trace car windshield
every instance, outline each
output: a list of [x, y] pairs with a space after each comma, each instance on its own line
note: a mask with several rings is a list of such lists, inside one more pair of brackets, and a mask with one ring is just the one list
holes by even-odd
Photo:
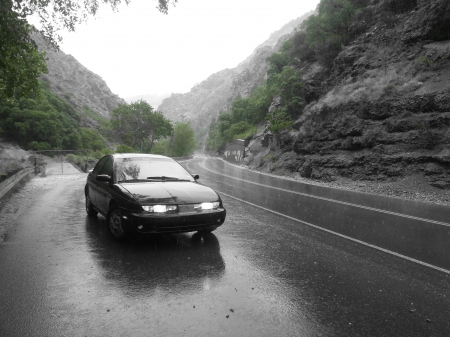
[[119, 158], [115, 160], [114, 166], [114, 170], [116, 181], [181, 181], [194, 181], [193, 177], [179, 164], [173, 160], [162, 158], [133, 157], [135, 158]]

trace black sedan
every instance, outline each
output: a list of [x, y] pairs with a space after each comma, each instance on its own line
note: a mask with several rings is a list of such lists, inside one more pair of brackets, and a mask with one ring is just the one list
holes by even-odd
[[95, 216], [99, 213], [105, 216], [108, 230], [115, 239], [120, 240], [124, 239], [128, 233], [176, 233], [196, 231], [203, 232], [211, 232], [225, 222], [226, 213], [219, 195], [210, 188], [197, 182], [198, 175], [192, 175], [173, 159], [164, 156], [143, 154], [112, 154], [100, 159], [88, 176], [85, 188], [86, 208], [88, 215]]

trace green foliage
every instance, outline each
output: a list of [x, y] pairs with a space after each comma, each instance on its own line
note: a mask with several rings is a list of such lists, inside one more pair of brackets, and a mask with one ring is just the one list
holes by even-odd
[[262, 159], [265, 161], [275, 161], [277, 158], [276, 154], [272, 152], [271, 152]]
[[213, 151], [222, 151], [227, 142], [231, 141], [229, 130], [232, 124], [232, 117], [231, 113], [221, 113], [218, 118], [218, 120], [210, 125], [210, 129], [209, 134], [207, 145], [207, 149]]
[[13, 101], [0, 100], [0, 135], [8, 139], [13, 140], [25, 149], [37, 151], [42, 150], [53, 150], [60, 149], [69, 150], [104, 151], [108, 149], [104, 139], [96, 130], [80, 127], [81, 117], [70, 104], [50, 91], [44, 84], [41, 88], [41, 95], [35, 99], [27, 98], [23, 98]]
[[65, 156], [65, 160], [70, 163], [71, 163], [79, 168], [84, 171], [85, 170], [86, 172], [90, 169], [94, 167], [95, 163], [102, 157], [108, 153], [103, 154], [99, 152], [92, 152], [88, 154], [69, 154]]
[[82, 149], [97, 151], [100, 151], [107, 147], [105, 142], [103, 138], [96, 130], [87, 128], [80, 128], [81, 141], [82, 145]]
[[27, 147], [29, 150], [36, 151], [50, 150], [52, 148], [50, 144], [46, 142], [45, 142], [31, 141], [33, 142], [28, 143]]
[[287, 56], [292, 60], [291, 63], [296, 59], [300, 61], [316, 61], [316, 56], [313, 49], [312, 50], [306, 42], [307, 34], [303, 29], [299, 31], [295, 32], [291, 39], [285, 42], [283, 49]]
[[152, 148], [154, 142], [170, 135], [173, 129], [171, 122], [163, 116], [161, 112], [155, 111], [146, 101], [140, 100], [130, 104], [123, 104], [116, 108], [112, 113], [111, 119], [109, 123], [109, 128], [113, 136], [124, 144], [136, 149], [146, 150], [146, 152], [151, 152]]
[[238, 122], [240, 123], [233, 124], [230, 130], [231, 130], [232, 138], [235, 139], [249, 139], [254, 135], [257, 133], [257, 128], [254, 126], [248, 123], [244, 122]]
[[341, 52], [342, 48], [342, 39], [338, 36], [331, 36], [321, 43], [317, 43], [315, 46], [316, 59], [323, 65], [328, 68], [332, 68], [333, 62], [337, 55]]
[[242, 121], [249, 122], [252, 118], [251, 114], [250, 101], [251, 100], [247, 99], [238, 98], [233, 102], [232, 107], [232, 121]]
[[267, 84], [265, 84], [256, 88], [252, 93], [250, 97], [249, 96], [251, 110], [252, 110], [251, 114], [252, 118], [249, 122], [256, 124], [263, 121], [272, 102], [273, 98], [273, 94]]
[[117, 148], [117, 152], [120, 153], [136, 153], [137, 151], [131, 147], [130, 147], [126, 145], [119, 145]]
[[[237, 99], [233, 102], [231, 112], [225, 112], [220, 114], [217, 121], [211, 124], [206, 145], [207, 150], [212, 151], [223, 151], [225, 145], [235, 139], [247, 139], [256, 134], [257, 130], [255, 125], [264, 120], [274, 124], [269, 127], [273, 132], [279, 132], [292, 126], [292, 120], [300, 114], [304, 104], [303, 93], [303, 83], [301, 79], [300, 71], [292, 66], [287, 66], [288, 58], [280, 54], [272, 54], [276, 57], [269, 57], [268, 60], [271, 65], [271, 74], [266, 84], [255, 89], [252, 93], [249, 98], [241, 98]], [[268, 110], [275, 95], [281, 97], [281, 106], [272, 113], [267, 115]]]
[[271, 85], [273, 94], [282, 97], [282, 107], [284, 107], [288, 113], [292, 118], [299, 114], [304, 104], [303, 93], [304, 84], [301, 78], [301, 74], [299, 70], [291, 66], [285, 66], [280, 73], [272, 76]]
[[66, 154], [65, 160], [68, 162], [73, 164], [74, 162], [75, 164], [76, 156], [75, 154], [68, 154], [67, 156]]
[[35, 150], [52, 148], [53, 149], [76, 149], [81, 147], [81, 140], [78, 126], [80, 117], [72, 107], [61, 99], [44, 88], [41, 96], [35, 99], [28, 98], [24, 98], [14, 101], [3, 101], [0, 105], [0, 126], [3, 136], [17, 141], [23, 147]]
[[88, 152], [94, 157], [99, 159], [104, 156], [107, 155], [114, 153], [115, 151], [112, 150], [106, 147], [103, 148], [99, 150], [95, 151]]
[[161, 155], [170, 156], [170, 147], [171, 139], [169, 138], [158, 141], [159, 142], [155, 142], [151, 152], [153, 154], [157, 154]]
[[171, 149], [171, 156], [176, 157], [182, 157], [192, 155], [196, 147], [196, 142], [195, 133], [189, 123], [176, 123], [174, 129], [174, 134]]
[[86, 105], [84, 105], [83, 108], [83, 112], [89, 117], [98, 123], [102, 126], [106, 126], [108, 122], [108, 119], [94, 112], [91, 108]]
[[231, 142], [234, 139], [248, 139], [252, 137], [257, 132], [257, 128], [252, 124], [245, 121], [242, 121], [234, 123], [231, 122], [232, 118], [232, 114], [228, 113], [222, 113], [218, 118], [217, 122], [211, 124], [206, 148], [211, 151], [222, 151], [227, 143]]
[[284, 130], [286, 130], [292, 127], [293, 122], [292, 118], [288, 112], [286, 107], [282, 107], [275, 110], [270, 113], [267, 114], [266, 119], [267, 120], [269, 124], [268, 129], [276, 133], [278, 133]]
[[317, 58], [324, 66], [331, 67], [332, 61], [340, 51], [342, 45], [346, 45], [352, 37], [349, 32], [349, 28], [352, 21], [358, 10], [367, 6], [371, 0], [321, 0], [318, 6], [318, 14], [311, 16], [302, 23], [302, 27], [305, 31], [304, 43], [309, 46], [310, 50], [314, 51]]
[[433, 65], [433, 61], [429, 59], [425, 54], [424, 56], [420, 57], [417, 61], [418, 64], [422, 66], [428, 67], [432, 67]]
[[39, 93], [39, 82], [37, 78], [42, 72], [46, 73], [47, 69], [45, 61], [45, 54], [38, 51], [35, 43], [30, 37], [32, 28], [26, 21], [26, 15], [17, 10], [20, 5], [20, 1], [8, 0], [0, 0], [0, 100], [7, 100], [16, 99], [22, 97], [36, 97]]
[[[289, 57], [288, 57], [283, 53], [273, 53], [273, 54], [269, 56], [266, 60], [269, 64], [268, 76], [272, 76], [270, 75], [281, 73], [284, 67], [288, 65], [291, 61]], [[288, 41], [288, 44], [285, 44], [283, 49], [285, 50], [289, 50], [290, 45]]]

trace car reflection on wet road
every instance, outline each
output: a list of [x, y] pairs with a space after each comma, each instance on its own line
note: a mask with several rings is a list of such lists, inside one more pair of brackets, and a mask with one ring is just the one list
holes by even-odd
[[[134, 238], [124, 243], [115, 242], [108, 236], [104, 218], [92, 219], [85, 215], [83, 188], [85, 180], [84, 174], [34, 178], [29, 184], [37, 184], [42, 194], [17, 221], [4, 243], [0, 244], [0, 336], [307, 336], [444, 336], [450, 329], [450, 282], [448, 274], [371, 248], [315, 228], [304, 226], [293, 220], [248, 204], [222, 194], [228, 214], [225, 224], [210, 235], [202, 236], [193, 233]], [[221, 178], [205, 175], [199, 181], [210, 186]], [[187, 166], [192, 170], [201, 169], [195, 161]], [[237, 195], [242, 194], [237, 185], [232, 187]], [[58, 184], [50, 183], [57, 177]]]

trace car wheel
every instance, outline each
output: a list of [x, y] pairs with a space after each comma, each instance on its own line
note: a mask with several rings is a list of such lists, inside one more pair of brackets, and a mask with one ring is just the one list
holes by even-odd
[[125, 239], [126, 237], [126, 233], [123, 228], [122, 220], [120, 212], [117, 206], [112, 206], [109, 211], [107, 215], [107, 227], [109, 232], [113, 237], [116, 240], [121, 241]]
[[97, 216], [98, 212], [94, 209], [92, 204], [90, 198], [89, 194], [86, 194], [85, 199], [85, 201], [86, 211], [88, 215], [93, 217]]

